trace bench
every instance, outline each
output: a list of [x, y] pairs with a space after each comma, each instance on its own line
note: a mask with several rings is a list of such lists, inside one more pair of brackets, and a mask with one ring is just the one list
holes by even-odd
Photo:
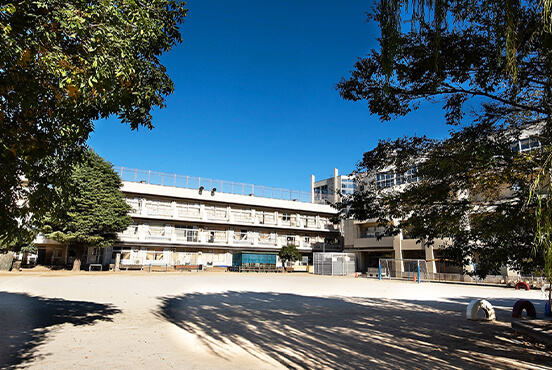
[[164, 272], [168, 272], [168, 270], [169, 264], [160, 264], [156, 263], [158, 264], [147, 264], [143, 266], [143, 270], [147, 270], [148, 272], [159, 271]]
[[143, 265], [135, 264], [121, 264], [119, 268], [121, 270], [125, 269], [127, 272], [130, 268], [130, 270], [138, 270], [142, 271], [143, 269]]
[[99, 267], [100, 270], [98, 271], [102, 271], [103, 269], [103, 265], [101, 264], [90, 264], [89, 267], [89, 272], [91, 271], [93, 267], [97, 267], [95, 268]]
[[203, 270], [203, 266], [201, 265], [185, 265], [179, 264], [181, 265], [174, 265], [174, 269], [177, 271], [181, 271], [182, 272], [185, 270], [190, 272], [193, 271], [198, 271]]

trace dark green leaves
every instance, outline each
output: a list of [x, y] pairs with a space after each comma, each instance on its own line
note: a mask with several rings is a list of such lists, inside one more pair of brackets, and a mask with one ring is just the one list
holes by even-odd
[[133, 129], [141, 127], [153, 128], [151, 112], [155, 107], [164, 107], [166, 97], [175, 87], [158, 58], [182, 40], [178, 28], [187, 13], [182, 2], [171, 0], [135, 1], [128, 0], [102, 1], [20, 0], [0, 7], [0, 162], [0, 240], [7, 241], [14, 239], [20, 226], [27, 227], [32, 223], [32, 215], [41, 215], [48, 210], [51, 203], [60, 200], [53, 190], [66, 183], [73, 165], [79, 162], [95, 119], [116, 115]]
[[120, 177], [113, 171], [111, 164], [92, 151], [87, 151], [82, 164], [75, 167], [70, 177], [70, 182], [62, 188], [58, 189], [62, 196], [63, 201], [51, 205], [51, 211], [41, 220], [42, 230], [48, 237], [68, 245], [91, 247], [109, 247], [116, 241], [116, 233], [124, 230], [133, 221], [129, 215], [130, 207], [126, 202], [120, 189], [122, 185]]

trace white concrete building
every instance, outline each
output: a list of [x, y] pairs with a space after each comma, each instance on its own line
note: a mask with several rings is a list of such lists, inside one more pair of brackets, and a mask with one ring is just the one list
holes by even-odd
[[[202, 265], [208, 267], [232, 265], [232, 254], [240, 251], [277, 253], [283, 245], [295, 244], [303, 256], [303, 265], [312, 260], [312, 251], [341, 251], [340, 231], [329, 219], [338, 212], [329, 205], [311, 203], [310, 193], [233, 182], [128, 169], [119, 167], [115, 169], [123, 179], [123, 192], [132, 209], [130, 215], [135, 222], [118, 236], [119, 241], [111, 248], [89, 248], [84, 260], [85, 264], [114, 264], [119, 253], [121, 265]], [[44, 255], [40, 262], [47, 264], [58, 263], [72, 263], [72, 251], [61, 245], [48, 240], [40, 240], [39, 253]]]
[[334, 168], [333, 177], [317, 181], [315, 181], [315, 176], [311, 174], [311, 186], [312, 202], [322, 204], [334, 204], [340, 201], [342, 195], [352, 194], [357, 188], [355, 177], [350, 175], [338, 175], [338, 168]]

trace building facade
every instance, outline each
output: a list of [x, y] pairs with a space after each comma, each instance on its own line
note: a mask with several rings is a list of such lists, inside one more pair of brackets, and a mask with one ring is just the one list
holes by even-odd
[[[122, 190], [131, 209], [130, 215], [135, 222], [118, 235], [118, 242], [111, 248], [89, 248], [83, 260], [85, 264], [114, 265], [119, 254], [120, 265], [201, 265], [206, 267], [231, 266], [233, 253], [242, 252], [277, 253], [283, 245], [296, 244], [303, 257], [302, 264], [312, 263], [312, 253], [319, 251], [341, 251], [340, 229], [329, 220], [338, 212], [329, 205], [311, 203], [311, 197], [297, 196], [292, 191], [219, 181], [218, 188], [211, 187], [215, 180], [194, 178], [117, 168], [123, 180]], [[75, 252], [60, 244], [39, 236], [37, 243], [39, 250], [37, 261], [44, 264], [71, 264]]]
[[334, 173], [333, 177], [317, 181], [315, 181], [315, 176], [311, 174], [311, 186], [312, 202], [322, 204], [334, 204], [340, 201], [342, 196], [355, 193], [354, 192], [357, 188], [357, 184], [355, 180], [355, 176], [349, 175], [338, 175], [338, 168], [334, 168]]

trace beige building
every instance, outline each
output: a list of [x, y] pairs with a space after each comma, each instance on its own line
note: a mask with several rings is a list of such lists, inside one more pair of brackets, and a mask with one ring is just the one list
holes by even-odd
[[404, 236], [403, 232], [395, 236], [378, 238], [384, 231], [375, 220], [360, 221], [349, 219], [344, 221], [344, 252], [351, 253], [355, 253], [357, 266], [357, 270], [362, 271], [366, 271], [371, 268], [377, 268], [379, 263], [379, 258], [402, 259], [412, 259], [427, 260], [427, 273], [436, 273], [441, 271], [438, 260], [441, 256], [440, 250], [445, 243], [441, 240], [436, 240], [433, 246], [426, 246], [416, 240]]
[[[135, 222], [118, 236], [119, 241], [112, 247], [104, 249], [98, 248], [89, 248], [84, 260], [85, 264], [115, 264], [117, 254], [120, 254], [120, 265], [202, 265], [208, 267], [232, 265], [232, 254], [241, 251], [265, 253], [277, 253], [283, 245], [295, 244], [303, 256], [302, 264], [312, 263], [312, 253], [319, 251], [341, 251], [340, 230], [329, 220], [337, 212], [330, 205], [312, 203], [310, 193], [216, 180], [120, 168], [114, 168], [123, 178], [123, 192], [132, 209], [130, 214]], [[75, 252], [60, 244], [40, 237], [37, 241], [39, 249], [37, 261], [44, 264], [71, 264]]]

